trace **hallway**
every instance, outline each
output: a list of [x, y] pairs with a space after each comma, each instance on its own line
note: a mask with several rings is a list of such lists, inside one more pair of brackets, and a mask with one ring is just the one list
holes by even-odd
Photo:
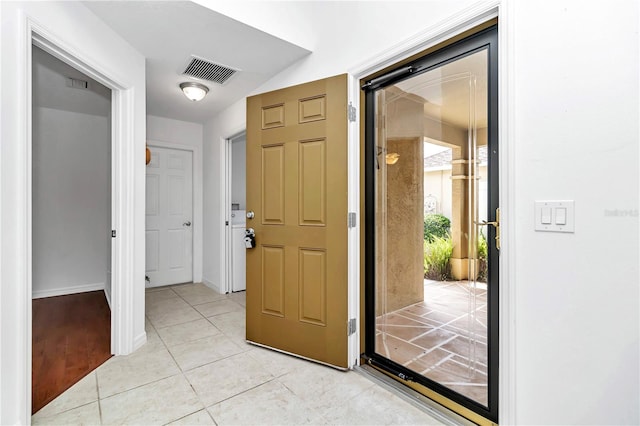
[[185, 284], [151, 289], [146, 292], [147, 344], [131, 355], [112, 358], [32, 417], [33, 424], [199, 424], [203, 425], [248, 424], [440, 424], [436, 419], [356, 372], [343, 372], [251, 345], [244, 342], [245, 322], [245, 293], [220, 295], [202, 284]]

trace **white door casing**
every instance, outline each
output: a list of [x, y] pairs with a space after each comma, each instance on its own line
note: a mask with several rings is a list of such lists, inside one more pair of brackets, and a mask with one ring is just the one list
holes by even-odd
[[152, 287], [193, 281], [193, 182], [192, 171], [193, 165], [192, 152], [184, 150], [155, 147], [151, 147], [151, 162], [147, 165], [146, 180], [146, 253], [145, 272], [149, 280], [146, 285]]

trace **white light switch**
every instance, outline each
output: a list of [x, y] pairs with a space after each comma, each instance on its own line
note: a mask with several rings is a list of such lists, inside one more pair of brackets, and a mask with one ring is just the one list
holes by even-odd
[[542, 207], [541, 216], [541, 223], [544, 224], [550, 224], [552, 223], [551, 212], [551, 208], [549, 207]]
[[566, 200], [554, 201], [535, 201], [535, 230], [545, 232], [557, 232], [574, 233], [574, 200]]
[[555, 209], [555, 224], [558, 225], [566, 225], [566, 210], [568, 210], [564, 207], [560, 207]]

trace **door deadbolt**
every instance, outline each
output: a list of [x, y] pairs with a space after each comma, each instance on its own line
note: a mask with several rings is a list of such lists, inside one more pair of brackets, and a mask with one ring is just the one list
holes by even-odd
[[253, 219], [255, 215], [253, 211], [247, 211], [246, 216], [247, 219]]
[[245, 235], [244, 239], [246, 249], [251, 249], [256, 247], [256, 242], [255, 231], [253, 228], [249, 228], [245, 230]]

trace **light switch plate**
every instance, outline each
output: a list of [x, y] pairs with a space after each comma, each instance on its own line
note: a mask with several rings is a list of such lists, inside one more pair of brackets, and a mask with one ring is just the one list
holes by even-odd
[[[574, 200], [550, 200], [548, 201], [535, 201], [535, 230], [543, 232], [558, 232], [571, 233], [575, 232], [574, 209]], [[564, 209], [564, 224], [562, 224], [563, 220], [562, 215], [558, 215], [558, 209]], [[542, 223], [544, 222], [548, 222], [548, 208], [551, 212], [551, 223]]]

